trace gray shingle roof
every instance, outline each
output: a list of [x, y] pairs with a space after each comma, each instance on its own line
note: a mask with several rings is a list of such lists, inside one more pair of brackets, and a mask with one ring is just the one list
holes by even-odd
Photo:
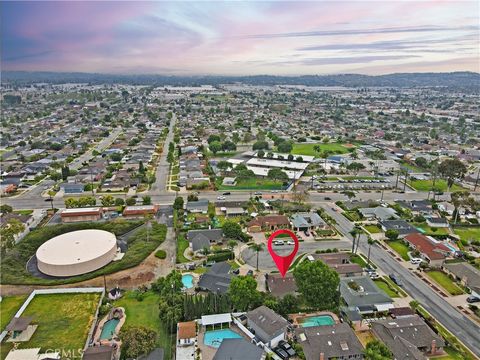
[[209, 269], [207, 273], [201, 275], [198, 285], [201, 288], [205, 289], [214, 293], [226, 293], [230, 284], [231, 279], [231, 275], [229, 272], [231, 267], [228, 263], [224, 262], [220, 262], [215, 264]]
[[318, 360], [321, 353], [323, 353], [325, 359], [338, 358], [347, 358], [350, 356], [361, 355], [363, 352], [363, 347], [353, 331], [347, 323], [342, 323], [334, 325], [319, 326], [294, 329], [296, 336], [304, 351], [307, 360]]
[[279, 331], [286, 328], [289, 324], [287, 320], [269, 308], [265, 306], [261, 306], [249, 312], [246, 315], [249, 321], [253, 322], [269, 336], [273, 336]]
[[221, 344], [212, 360], [261, 360], [264, 352], [262, 349], [248, 342], [244, 339], [224, 339]]
[[[377, 304], [384, 304], [393, 302], [391, 298], [375, 285], [375, 283], [369, 278], [365, 276], [357, 276], [353, 277], [343, 278], [340, 281], [340, 289], [341, 295], [349, 307], [354, 306], [369, 306]], [[347, 284], [352, 281], [353, 281], [362, 288], [363, 291], [355, 291]]]

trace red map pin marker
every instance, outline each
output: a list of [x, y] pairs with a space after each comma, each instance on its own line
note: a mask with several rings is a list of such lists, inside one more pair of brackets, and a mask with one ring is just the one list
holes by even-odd
[[[281, 229], [276, 231], [271, 234], [268, 240], [268, 249], [279, 271], [284, 278], [297, 252], [299, 247], [299, 243], [298, 239], [295, 234], [291, 231], [287, 229]], [[280, 256], [275, 253], [272, 246], [273, 241], [279, 234], [287, 234], [292, 238], [295, 243], [292, 253], [286, 256]]]

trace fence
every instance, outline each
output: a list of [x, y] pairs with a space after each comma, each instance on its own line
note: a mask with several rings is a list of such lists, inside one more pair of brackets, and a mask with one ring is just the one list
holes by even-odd
[[[73, 288], [51, 289], [40, 289], [32, 291], [28, 297], [14, 316], [15, 317], [20, 317], [33, 299], [37, 295], [57, 294], [80, 293], [95, 293], [97, 292], [102, 293], [95, 313], [94, 320], [89, 331], [84, 349], [87, 347], [90, 339], [93, 334], [97, 320], [100, 306], [105, 295], [105, 289], [102, 287], [93, 287], [91, 288]], [[0, 342], [2, 342], [7, 335], [7, 331], [5, 330], [0, 333]]]

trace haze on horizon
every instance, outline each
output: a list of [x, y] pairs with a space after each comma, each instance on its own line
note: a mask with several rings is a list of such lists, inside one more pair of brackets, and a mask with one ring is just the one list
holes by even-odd
[[435, 1], [418, 1], [250, 2], [143, 2], [106, 1], [102, 2], [21, 2], [5, 1], [1, 3], [2, 56], [2, 70], [86, 72], [139, 74], [146, 73], [178, 75], [251, 75], [260, 74], [283, 75], [358, 73], [374, 75], [397, 72], [425, 72], [480, 71], [479, 41], [479, 1]]

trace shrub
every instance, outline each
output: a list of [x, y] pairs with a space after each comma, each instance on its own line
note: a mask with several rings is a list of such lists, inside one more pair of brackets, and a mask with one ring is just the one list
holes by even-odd
[[234, 259], [234, 253], [230, 251], [223, 251], [225, 252], [220, 252], [210, 255], [207, 257], [207, 261], [211, 262], [212, 261], [218, 262], [230, 260]]
[[156, 257], [160, 259], [165, 259], [166, 257], [166, 251], [164, 250], [158, 250], [155, 254]]

